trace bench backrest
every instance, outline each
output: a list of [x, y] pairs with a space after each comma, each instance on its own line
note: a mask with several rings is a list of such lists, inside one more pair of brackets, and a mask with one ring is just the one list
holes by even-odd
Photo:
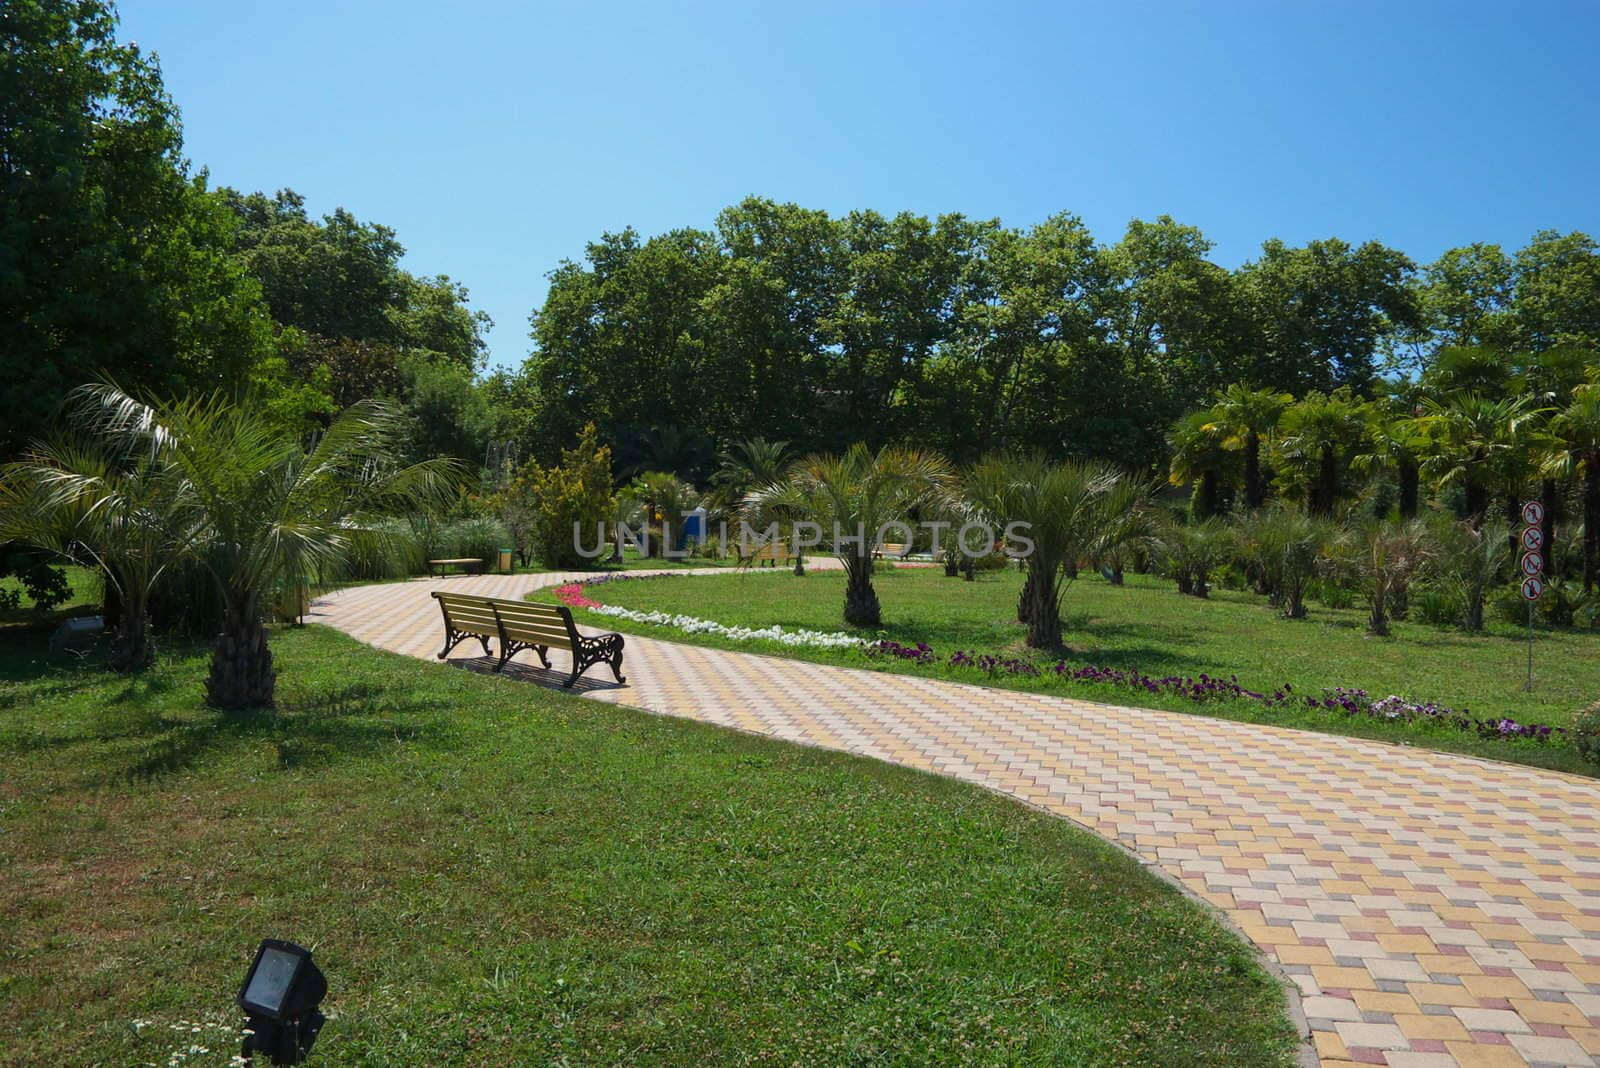
[[442, 610], [453, 628], [460, 631], [494, 637], [505, 637], [516, 641], [545, 646], [575, 647], [576, 629], [569, 609], [563, 606], [497, 599], [471, 595], [436, 591], [431, 595], [440, 601]]
[[752, 556], [753, 559], [761, 560], [768, 559], [783, 559], [789, 555], [788, 547], [780, 542], [769, 542], [758, 548]]

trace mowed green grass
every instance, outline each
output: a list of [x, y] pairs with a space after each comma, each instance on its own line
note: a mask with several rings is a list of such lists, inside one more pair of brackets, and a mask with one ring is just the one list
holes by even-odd
[[[1169, 581], [1131, 574], [1121, 588], [1088, 573], [1072, 584], [1063, 599], [1065, 661], [1165, 675], [1237, 676], [1244, 687], [1267, 694], [1287, 682], [1297, 693], [1319, 695], [1323, 688], [1345, 686], [1467, 709], [1475, 714], [1566, 726], [1579, 708], [1600, 698], [1600, 632], [1539, 629], [1535, 646], [1536, 688], [1526, 692], [1526, 630], [1493, 621], [1485, 634], [1399, 621], [1391, 638], [1370, 638], [1363, 609], [1330, 609], [1312, 602], [1308, 620], [1282, 620], [1257, 594], [1217, 589], [1208, 600], [1179, 595]], [[1118, 686], [1086, 685], [1053, 678], [990, 678], [972, 669], [927, 668], [850, 651], [801, 649], [770, 643], [739, 642], [631, 623], [619, 628], [677, 640], [857, 666], [869, 666], [1144, 705], [1331, 730], [1592, 773], [1568, 746], [1483, 740], [1472, 734], [1430, 726], [1390, 725], [1333, 713], [1231, 701], [1202, 705]], [[1022, 577], [1013, 569], [978, 573], [975, 583], [945, 577], [942, 569], [899, 566], [874, 577], [884, 613], [881, 635], [906, 644], [926, 641], [943, 660], [959, 649], [1029, 658], [1046, 667], [1058, 659], [1026, 649], [1015, 612]], [[842, 620], [843, 578], [839, 571], [814, 571], [803, 578], [769, 573], [667, 578], [596, 586], [590, 595], [606, 604], [684, 614], [731, 625], [847, 632]], [[620, 621], [582, 612], [586, 624], [618, 630]]]
[[1293, 1041], [1280, 990], [1248, 949], [1199, 907], [1108, 845], [1063, 822], [968, 785], [878, 763], [586, 701], [508, 680], [384, 654], [318, 627], [273, 632], [282, 697], [277, 712], [233, 717], [199, 707], [206, 650], [169, 642], [158, 667], [131, 679], [48, 657], [40, 634], [0, 637], [0, 1061], [10, 1064], [225, 1064], [237, 1043], [234, 994], [258, 938], [275, 935], [312, 946], [330, 981], [329, 1022], [315, 1053], [317, 1064], [1267, 1065], [1288, 1063]]

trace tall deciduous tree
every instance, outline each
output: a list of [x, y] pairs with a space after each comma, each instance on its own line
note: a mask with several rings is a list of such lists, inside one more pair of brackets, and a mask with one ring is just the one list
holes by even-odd
[[153, 58], [116, 39], [116, 18], [109, 4], [91, 0], [9, 0], [0, 11], [0, 345], [8, 372], [0, 378], [0, 450], [10, 450], [38, 434], [72, 388], [106, 371], [137, 387], [173, 391], [194, 387], [243, 386], [256, 359], [271, 350], [270, 333], [257, 288], [230, 257], [233, 227], [230, 215], [203, 181], [187, 175], [177, 115]]
[[1264, 243], [1261, 257], [1240, 269], [1242, 292], [1259, 331], [1259, 348], [1247, 379], [1299, 395], [1314, 390], [1326, 392], [1340, 386], [1366, 391], [1375, 377], [1379, 347], [1392, 330], [1416, 329], [1421, 320], [1414, 291], [1408, 283], [1415, 265], [1402, 253], [1372, 241], [1355, 247], [1335, 237], [1294, 249], [1275, 239]]

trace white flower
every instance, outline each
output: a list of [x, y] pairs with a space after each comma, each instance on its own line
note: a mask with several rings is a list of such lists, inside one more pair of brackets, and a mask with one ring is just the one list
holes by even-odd
[[849, 648], [864, 645], [863, 639], [846, 633], [802, 630], [786, 630], [779, 624], [757, 629], [741, 626], [727, 626], [713, 621], [681, 614], [670, 614], [659, 611], [639, 611], [611, 605], [603, 605], [590, 610], [602, 615], [629, 621], [673, 628], [691, 634], [709, 634], [735, 641], [771, 641], [793, 647], [830, 648]]

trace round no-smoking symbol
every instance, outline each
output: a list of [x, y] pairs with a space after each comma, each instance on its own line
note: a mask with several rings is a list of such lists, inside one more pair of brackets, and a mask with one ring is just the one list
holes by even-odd
[[1536, 526], [1531, 526], [1524, 529], [1521, 535], [1521, 543], [1524, 549], [1530, 552], [1539, 551], [1543, 546], [1544, 536], [1542, 530]]
[[1543, 579], [1536, 577], [1528, 577], [1521, 584], [1521, 595], [1524, 600], [1531, 601], [1539, 599], [1542, 594], [1544, 587]]
[[1523, 574], [1530, 577], [1539, 576], [1543, 570], [1544, 561], [1541, 552], [1528, 552], [1521, 557], [1520, 568]]
[[1531, 500], [1524, 503], [1521, 510], [1521, 515], [1524, 523], [1531, 526], [1542, 524], [1546, 513], [1544, 504], [1538, 500]]

